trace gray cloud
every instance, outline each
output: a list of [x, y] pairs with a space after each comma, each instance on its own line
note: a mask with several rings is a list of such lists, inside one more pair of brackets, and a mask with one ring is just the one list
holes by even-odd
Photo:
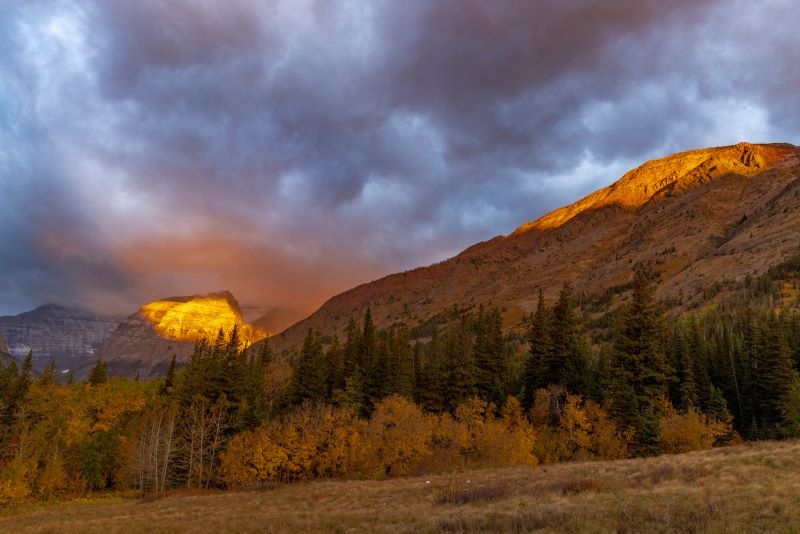
[[791, 25], [800, 11], [790, 0], [764, 0], [757, 9], [744, 1], [556, 1], [380, 0], [162, 1], [43, 0], [13, 4], [0, 20], [0, 190], [5, 207], [0, 214], [0, 313], [18, 312], [48, 300], [125, 313], [152, 298], [229, 288], [244, 302], [311, 309], [336, 292], [387, 273], [442, 259], [477, 241], [494, 236], [606, 184], [642, 161], [680, 150], [743, 140], [798, 142], [798, 37]]

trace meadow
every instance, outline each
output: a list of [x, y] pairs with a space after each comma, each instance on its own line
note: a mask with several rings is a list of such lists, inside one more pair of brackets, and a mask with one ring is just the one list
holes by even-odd
[[118, 532], [128, 534], [143, 532], [387, 532], [430, 533], [516, 532], [800, 532], [800, 441], [754, 443], [685, 454], [600, 462], [579, 462], [529, 467], [489, 469], [441, 475], [379, 480], [327, 480], [254, 488], [246, 491], [174, 493], [153, 501], [105, 496], [64, 503], [44, 503], [1, 513], [0, 532], [29, 533]]

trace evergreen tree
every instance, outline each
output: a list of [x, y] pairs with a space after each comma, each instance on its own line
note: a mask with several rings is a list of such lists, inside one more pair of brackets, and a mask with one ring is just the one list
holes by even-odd
[[695, 379], [695, 361], [688, 337], [691, 335], [683, 325], [678, 325], [673, 334], [673, 343], [672, 364], [675, 371], [675, 379], [670, 382], [670, 398], [673, 405], [683, 410], [699, 407], [697, 387]]
[[588, 383], [588, 367], [585, 353], [579, 339], [577, 318], [574, 311], [574, 306], [571, 288], [565, 283], [559, 294], [559, 298], [552, 311], [551, 328], [551, 340], [552, 348], [548, 365], [548, 378], [552, 383], [564, 385], [568, 391], [578, 393], [586, 390]]
[[425, 363], [420, 366], [420, 371], [417, 403], [418, 401], [426, 411], [440, 413], [449, 410], [448, 391], [448, 385], [450, 380], [449, 373], [450, 369], [446, 366], [444, 344], [438, 331], [434, 331], [432, 340], [426, 347], [426, 353], [422, 359]]
[[499, 309], [494, 308], [488, 311], [481, 306], [475, 319], [475, 334], [474, 356], [476, 371], [476, 385], [480, 396], [498, 406], [502, 405], [506, 395], [504, 384], [506, 372], [505, 365], [505, 344], [502, 332], [502, 320]]
[[304, 400], [319, 401], [324, 401], [326, 396], [327, 364], [324, 358], [322, 335], [314, 329], [309, 329], [295, 367], [291, 388], [291, 399], [294, 404], [301, 404]]
[[177, 355], [173, 354], [165, 379], [159, 391], [159, 393], [163, 395], [167, 395], [171, 393], [174, 387], [174, 384], [176, 372], [176, 356]]
[[634, 429], [634, 453], [642, 455], [659, 453], [658, 436], [658, 421], [661, 415], [661, 399], [666, 398], [667, 390], [668, 371], [663, 341], [663, 324], [662, 313], [654, 300], [656, 274], [649, 269], [640, 267], [635, 270], [631, 300], [622, 313], [615, 333], [612, 367], [612, 382], [609, 387], [612, 412], [622, 428]]
[[414, 353], [410, 343], [408, 328], [404, 322], [397, 328], [390, 332], [388, 349], [387, 354], [389, 358], [388, 365], [387, 388], [387, 394], [399, 394], [409, 399], [413, 398], [415, 381]]
[[447, 407], [453, 411], [458, 405], [475, 396], [484, 394], [484, 391], [479, 389], [476, 379], [478, 375], [475, 360], [473, 344], [466, 317], [456, 326], [448, 330], [445, 336], [443, 349], [445, 366], [448, 371], [446, 375], [446, 391], [445, 395]]
[[791, 388], [797, 377], [792, 365], [789, 349], [784, 336], [780, 319], [776, 315], [771, 315], [762, 326], [762, 338], [764, 343], [761, 360], [755, 383], [755, 389], [760, 414], [757, 418], [768, 437], [780, 437], [784, 432], [784, 428], [790, 408]]
[[107, 363], [100, 358], [98, 358], [95, 364], [91, 369], [88, 376], [87, 382], [91, 385], [96, 386], [101, 384], [107, 381]]
[[537, 307], [535, 313], [530, 317], [527, 335], [527, 340], [529, 347], [529, 352], [524, 371], [524, 393], [523, 406], [528, 409], [532, 406], [536, 390], [547, 387], [553, 375], [550, 369], [552, 362], [553, 347], [550, 337], [550, 313], [545, 304], [541, 288], [539, 291]]
[[328, 349], [326, 358], [328, 367], [326, 382], [327, 397], [332, 397], [335, 391], [343, 391], [346, 386], [346, 381], [347, 375], [344, 349], [340, 343], [338, 337], [335, 335]]

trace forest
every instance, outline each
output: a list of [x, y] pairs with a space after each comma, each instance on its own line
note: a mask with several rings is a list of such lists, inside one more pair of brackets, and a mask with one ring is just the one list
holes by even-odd
[[[174, 359], [164, 380], [144, 381], [107, 376], [105, 363], [98, 360], [84, 383], [62, 378], [53, 365], [35, 377], [29, 356], [21, 365], [13, 362], [0, 368], [0, 507], [28, 501], [68, 498], [100, 491], [125, 491], [153, 497], [175, 488], [258, 488], [272, 484], [327, 477], [371, 478], [457, 471], [474, 468], [644, 456], [710, 448], [745, 440], [790, 438], [800, 435], [800, 320], [795, 282], [800, 276], [800, 259], [794, 257], [757, 279], [728, 284], [728, 297], [675, 315], [655, 299], [659, 274], [645, 266], [634, 269], [631, 282], [597, 296], [574, 295], [569, 286], [562, 286], [557, 301], [548, 307], [540, 293], [537, 309], [518, 325], [504, 325], [502, 309], [486, 306], [451, 310], [424, 324], [377, 328], [368, 309], [361, 318], [352, 318], [343, 339], [310, 329], [298, 354], [274, 354], [269, 341], [247, 348], [236, 326], [212, 340], [198, 340], [190, 360], [179, 369]], [[727, 288], [707, 288], [711, 299]]]

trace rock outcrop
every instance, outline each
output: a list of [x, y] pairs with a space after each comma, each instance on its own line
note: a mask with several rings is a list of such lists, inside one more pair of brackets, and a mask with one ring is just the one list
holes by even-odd
[[651, 261], [662, 272], [661, 297], [671, 297], [674, 302], [687, 302], [713, 282], [761, 274], [770, 266], [798, 252], [800, 244], [800, 148], [786, 144], [760, 145], [742, 143], [732, 146], [689, 151], [646, 163], [627, 173], [615, 183], [576, 202], [517, 228], [513, 233], [475, 245], [455, 257], [435, 265], [393, 275], [365, 284], [333, 297], [308, 318], [271, 339], [277, 349], [298, 349], [309, 327], [341, 335], [351, 317], [360, 317], [369, 306], [376, 325], [384, 328], [402, 320], [414, 325], [455, 306], [490, 304], [503, 308], [507, 324], [517, 324], [524, 314], [534, 309], [539, 288], [551, 302], [563, 284], [568, 282], [576, 292], [598, 293], [629, 280], [634, 264]]
[[121, 318], [96, 315], [86, 311], [51, 304], [42, 306], [31, 311], [12, 316], [0, 316], [0, 333], [4, 337], [7, 351], [18, 360], [24, 359], [28, 352], [32, 352], [34, 368], [40, 370], [54, 360], [61, 369], [76, 369], [95, 359], [97, 350], [119, 323]]

